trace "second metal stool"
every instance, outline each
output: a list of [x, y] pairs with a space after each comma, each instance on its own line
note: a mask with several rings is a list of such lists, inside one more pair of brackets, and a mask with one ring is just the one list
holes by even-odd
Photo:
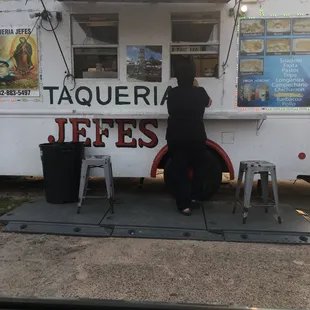
[[104, 174], [106, 186], [107, 194], [106, 198], [108, 199], [111, 209], [112, 213], [114, 213], [114, 202], [115, 204], [114, 187], [113, 176], [111, 158], [110, 156], [102, 155], [93, 156], [87, 157], [83, 159], [81, 171], [80, 183], [79, 194], [79, 198], [77, 212], [79, 214], [81, 210], [82, 205], [84, 202], [85, 198], [100, 198], [102, 197], [86, 196], [88, 185], [89, 174], [91, 168], [100, 168], [104, 169]]
[[[277, 216], [278, 223], [282, 224], [282, 220], [279, 211], [278, 184], [277, 186], [276, 166], [270, 162], [264, 161], [241, 161], [239, 166], [238, 181], [237, 185], [235, 201], [234, 202], [233, 213], [237, 212], [236, 211], [237, 205], [241, 203], [239, 199], [241, 187], [244, 173], [245, 175], [244, 189], [243, 214], [243, 224], [245, 224], [248, 216], [248, 211], [251, 206], [260, 206], [265, 207], [267, 213], [269, 207], [275, 207]], [[251, 196], [254, 178], [255, 173], [260, 175], [262, 190], [263, 204], [259, 204], [251, 205]], [[274, 201], [269, 202], [268, 184], [269, 174], [271, 177], [274, 197]]]

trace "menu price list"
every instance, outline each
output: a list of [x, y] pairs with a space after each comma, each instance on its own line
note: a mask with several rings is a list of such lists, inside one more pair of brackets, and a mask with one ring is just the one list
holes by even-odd
[[240, 26], [239, 45], [240, 50], [239, 65], [238, 106], [269, 107], [293, 107], [310, 106], [310, 60], [308, 55], [310, 55], [310, 18], [280, 18], [278, 19], [259, 19], [241, 20]]

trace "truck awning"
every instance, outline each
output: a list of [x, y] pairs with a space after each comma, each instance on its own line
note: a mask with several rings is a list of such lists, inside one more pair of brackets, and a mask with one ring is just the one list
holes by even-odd
[[203, 3], [218, 4], [222, 4], [230, 2], [232, 0], [57, 0], [60, 2], [69, 2], [73, 3], [88, 2], [98, 2], [117, 3], [184, 3], [188, 4], [195, 3]]

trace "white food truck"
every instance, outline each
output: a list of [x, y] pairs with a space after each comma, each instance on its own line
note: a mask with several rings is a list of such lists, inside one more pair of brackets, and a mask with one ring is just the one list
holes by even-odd
[[228, 173], [231, 179], [235, 178], [240, 160], [253, 159], [269, 160], [277, 165], [278, 179], [306, 178], [310, 173], [310, 144], [307, 136], [310, 131], [310, 19], [310, 2], [306, 0], [229, 0], [165, 0], [99, 1], [2, 0], [0, 4], [0, 157], [0, 175], [43, 175], [38, 144], [49, 142], [85, 141], [87, 154], [111, 154], [114, 177], [156, 177], [158, 169], [164, 169], [166, 180], [169, 180], [169, 156], [165, 139], [167, 116], [166, 100], [169, 88], [175, 86], [174, 67], [180, 59], [190, 57], [195, 61], [197, 82], [211, 95], [213, 105], [206, 110], [205, 122], [208, 138], [206, 145], [208, 151], [209, 172], [206, 178], [206, 196], [210, 196], [219, 189], [222, 173]]

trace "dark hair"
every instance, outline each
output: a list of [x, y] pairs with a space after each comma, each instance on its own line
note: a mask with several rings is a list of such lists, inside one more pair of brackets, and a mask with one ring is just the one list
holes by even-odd
[[193, 84], [195, 77], [195, 65], [194, 61], [190, 58], [187, 59], [182, 61], [177, 64], [175, 70], [175, 74], [177, 79], [178, 85], [182, 87], [186, 87], [193, 86]]
[[186, 87], [193, 86], [194, 81], [195, 77], [195, 71], [192, 65], [188, 63], [186, 64], [180, 64], [177, 69], [176, 76], [178, 84], [181, 87]]

